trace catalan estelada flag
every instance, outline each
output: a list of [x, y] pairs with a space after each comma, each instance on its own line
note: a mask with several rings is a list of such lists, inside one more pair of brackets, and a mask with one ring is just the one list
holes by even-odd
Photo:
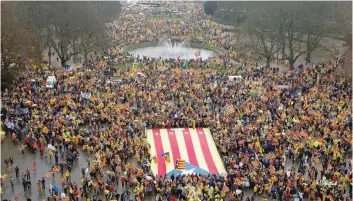
[[158, 162], [158, 158], [155, 156], [152, 158], [155, 164], [159, 163]]
[[50, 171], [52, 173], [59, 172], [60, 170], [55, 166], [53, 166]]
[[230, 188], [225, 185], [223, 185], [223, 190], [225, 193], [229, 192], [230, 189], [228, 189]]
[[6, 174], [1, 174], [1, 179], [2, 181], [7, 180], [5, 179], [9, 176]]
[[166, 152], [160, 155], [163, 157], [164, 157], [167, 163], [170, 163], [170, 157], [169, 152]]
[[176, 168], [174, 169], [179, 170], [185, 170], [185, 160], [179, 159], [177, 159], [176, 162]]
[[[169, 158], [171, 162], [169, 163], [164, 159], [159, 160], [158, 163], [150, 163], [153, 174], [160, 176], [173, 174], [176, 175], [186, 171], [192, 172], [195, 174], [214, 174], [218, 175], [227, 173], [224, 167], [220, 156], [209, 129], [207, 128], [189, 128], [161, 129], [155, 128], [157, 129], [147, 129], [147, 142], [151, 145], [150, 150], [151, 156], [157, 156], [159, 158], [163, 153], [169, 152]], [[176, 170], [176, 162], [178, 159], [182, 159], [179, 164], [181, 169], [184, 161], [185, 170]]]

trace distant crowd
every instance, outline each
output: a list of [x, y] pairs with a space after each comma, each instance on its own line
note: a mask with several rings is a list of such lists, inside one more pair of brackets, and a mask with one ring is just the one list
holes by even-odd
[[[349, 201], [352, 196], [352, 130], [352, 84], [348, 78], [336, 78], [334, 73], [341, 64], [334, 58], [315, 67], [305, 68], [299, 67], [282, 75], [273, 69], [262, 69], [260, 74], [255, 65], [242, 73], [243, 80], [233, 81], [229, 79], [234, 71], [218, 71], [210, 69], [182, 69], [183, 64], [193, 62], [197, 65], [207, 65], [207, 61], [167, 61], [156, 58], [133, 58], [120, 50], [123, 45], [152, 40], [151, 36], [167, 34], [189, 37], [221, 47], [231, 40], [231, 36], [217, 37], [224, 31], [219, 26], [210, 24], [203, 17], [201, 3], [193, 3], [194, 9], [188, 13], [182, 3], [164, 3], [177, 6], [168, 9], [186, 10], [176, 22], [150, 21], [146, 18], [150, 11], [132, 8], [122, 10], [120, 19], [114, 27], [117, 47], [109, 52], [108, 58], [94, 58], [85, 66], [70, 71], [63, 69], [47, 72], [39, 68], [29, 73], [28, 79], [15, 80], [14, 85], [2, 94], [2, 110], [4, 126], [14, 142], [22, 145], [24, 151], [38, 151], [50, 157], [54, 156], [53, 164], [59, 169], [58, 174], [53, 168], [49, 175], [43, 174], [37, 184], [39, 190], [49, 188], [48, 200], [131, 200], [142, 201], [151, 196], [158, 201], [190, 200], [194, 201], [291, 200]], [[151, 155], [145, 132], [145, 128], [181, 127], [206, 127], [210, 128], [228, 174], [224, 175], [174, 175], [170, 178], [154, 175], [150, 170]], [[79, 181], [70, 180], [72, 166], [80, 166], [82, 174]], [[79, 148], [90, 154], [86, 164], [78, 164]], [[57, 185], [45, 185], [45, 180], [57, 173], [61, 179]], [[135, 62], [143, 66], [126, 69], [116, 68], [116, 64]], [[27, 184], [31, 181], [30, 173], [26, 172], [23, 176], [25, 192], [34, 188]], [[51, 75], [57, 79], [52, 87], [48, 87], [47, 77]], [[166, 65], [173, 65], [172, 70], [162, 70], [157, 67]], [[105, 74], [112, 71], [116, 80]], [[119, 190], [117, 184], [123, 185], [123, 194]], [[225, 62], [230, 59], [225, 55], [221, 62]], [[56, 158], [63, 158], [63, 163], [59, 162]], [[9, 159], [6, 164], [11, 165]]]

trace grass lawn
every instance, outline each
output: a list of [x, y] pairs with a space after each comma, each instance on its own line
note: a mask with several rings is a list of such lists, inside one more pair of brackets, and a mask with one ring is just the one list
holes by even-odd
[[223, 19], [218, 17], [213, 17], [212, 21], [213, 21], [219, 24], [230, 26], [234, 26], [235, 25], [228, 20]]
[[123, 47], [123, 49], [126, 53], [127, 52], [140, 48], [142, 48], [152, 46], [156, 46], [158, 43], [155, 41], [153, 42], [139, 43], [133, 44]]
[[146, 19], [151, 20], [176, 20], [179, 18], [175, 17], [163, 16], [162, 17], [154, 16], [150, 16]]
[[[119, 64], [117, 67], [120, 69], [125, 70], [131, 68], [132, 68], [132, 63], [129, 63], [125, 64]], [[141, 63], [137, 64], [139, 65], [135, 65], [135, 67], [140, 68], [144, 67], [143, 66], [143, 64]]]
[[222, 49], [209, 44], [199, 43], [195, 43], [191, 42], [190, 45], [193, 48], [198, 48], [202, 49], [211, 50], [217, 53], [222, 53], [226, 52], [226, 51]]

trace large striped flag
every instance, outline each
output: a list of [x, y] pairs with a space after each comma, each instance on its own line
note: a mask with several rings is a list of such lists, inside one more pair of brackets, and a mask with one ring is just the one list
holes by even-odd
[[183, 170], [183, 174], [189, 173], [204, 174], [227, 174], [209, 129], [205, 128], [198, 128], [194, 129], [190, 128], [180, 128], [176, 129], [147, 129], [147, 139], [151, 147], [150, 151], [152, 156], [159, 156], [164, 153], [169, 152], [169, 160], [174, 162], [169, 164], [166, 160], [159, 160], [158, 163], [151, 163], [151, 169], [154, 174], [161, 175], [182, 174], [181, 170], [177, 170], [175, 162], [179, 159], [184, 160], [185, 166], [185, 170]]
[[169, 152], [166, 152], [160, 155], [163, 157], [164, 157], [167, 163], [170, 163], [170, 157]]

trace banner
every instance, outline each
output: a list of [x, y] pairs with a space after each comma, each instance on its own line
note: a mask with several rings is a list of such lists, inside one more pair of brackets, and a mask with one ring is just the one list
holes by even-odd
[[85, 93], [81, 91], [81, 97], [86, 99], [90, 99], [91, 95], [91, 93]]

